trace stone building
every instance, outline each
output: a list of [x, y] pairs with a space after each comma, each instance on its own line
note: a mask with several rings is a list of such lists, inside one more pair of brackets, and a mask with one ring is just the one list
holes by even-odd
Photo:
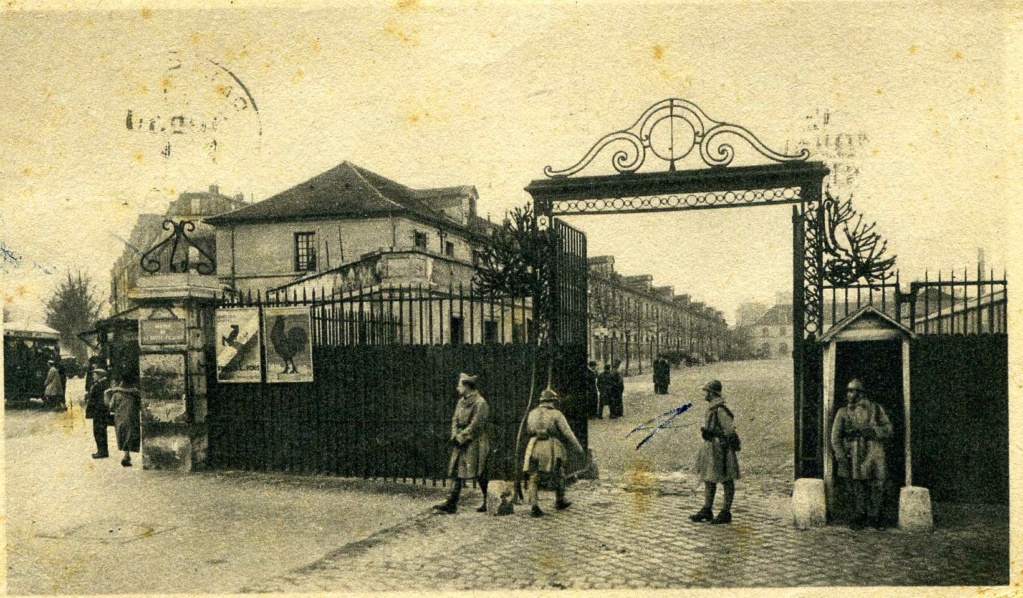
[[792, 350], [792, 304], [776, 304], [750, 326], [751, 334], [751, 343], [755, 352], [758, 357], [775, 359], [790, 358]]
[[336, 293], [379, 285], [386, 286], [424, 284], [428, 289], [469, 284], [473, 278], [475, 253], [492, 225], [476, 213], [478, 194], [473, 186], [413, 189], [347, 162], [260, 202], [229, 213], [205, 219], [216, 228], [217, 276], [225, 286], [241, 292], [299, 292], [303, 290]]

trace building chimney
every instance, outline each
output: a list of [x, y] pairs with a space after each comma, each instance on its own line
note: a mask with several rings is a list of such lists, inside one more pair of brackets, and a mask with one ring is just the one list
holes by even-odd
[[212, 194], [219, 195], [219, 186], [215, 184], [211, 184], [210, 186], [209, 184], [209, 193]]

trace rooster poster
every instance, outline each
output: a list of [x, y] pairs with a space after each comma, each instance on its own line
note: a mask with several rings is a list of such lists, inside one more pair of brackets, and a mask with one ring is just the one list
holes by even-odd
[[257, 308], [239, 308], [237, 309], [219, 309], [216, 314], [217, 378], [219, 382], [246, 383], [261, 383], [261, 369], [259, 345], [259, 313]]
[[312, 362], [310, 313], [308, 307], [279, 307], [277, 308], [264, 308], [264, 328], [267, 338], [265, 345], [267, 378], [267, 383], [284, 382], [313, 382], [313, 362]]

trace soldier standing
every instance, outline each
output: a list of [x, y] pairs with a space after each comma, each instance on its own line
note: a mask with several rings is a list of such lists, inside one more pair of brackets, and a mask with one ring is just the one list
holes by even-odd
[[459, 377], [457, 388], [459, 399], [452, 418], [450, 442], [452, 447], [448, 475], [452, 480], [452, 488], [447, 500], [434, 508], [441, 512], [452, 514], [456, 512], [461, 490], [465, 481], [476, 479], [483, 494], [483, 504], [476, 511], [486, 513], [486, 498], [489, 478], [487, 468], [490, 449], [489, 436], [490, 414], [489, 406], [477, 389], [477, 377], [462, 373]]
[[893, 427], [883, 407], [867, 398], [864, 386], [860, 380], [854, 379], [848, 383], [846, 394], [847, 405], [840, 408], [836, 413], [831, 432], [831, 444], [836, 459], [838, 476], [847, 480], [847, 486], [852, 494], [854, 515], [849, 527], [861, 530], [868, 522], [878, 529], [882, 529], [881, 510], [887, 478], [886, 453], [883, 441], [893, 435]]
[[534, 518], [545, 515], [538, 505], [539, 480], [541, 475], [549, 476], [555, 487], [556, 500], [555, 509], [562, 510], [567, 508], [572, 504], [565, 499], [565, 477], [568, 458], [564, 442], [570, 443], [577, 452], [584, 453], [583, 449], [568, 424], [563, 414], [553, 404], [558, 400], [558, 396], [549, 386], [541, 394], [538, 406], [528, 413], [526, 427], [530, 439], [526, 448], [524, 463], [524, 472], [528, 475], [527, 490], [528, 501], [532, 505], [531, 514]]
[[[696, 466], [696, 472], [704, 482], [705, 499], [703, 508], [689, 518], [694, 522], [709, 521], [714, 524], [727, 524], [732, 522], [731, 509], [735, 491], [734, 480], [741, 478], [736, 455], [734, 417], [721, 395], [723, 386], [719, 380], [713, 380], [702, 387], [708, 404], [704, 425], [701, 429], [704, 442], [698, 454]], [[716, 517], [712, 510], [718, 482], [724, 487], [724, 504]]]

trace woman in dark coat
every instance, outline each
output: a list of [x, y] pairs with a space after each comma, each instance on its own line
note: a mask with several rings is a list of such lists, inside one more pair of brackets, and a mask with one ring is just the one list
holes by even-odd
[[122, 376], [115, 376], [113, 385], [108, 392], [109, 398], [108, 402], [110, 411], [113, 415], [118, 449], [124, 452], [124, 456], [121, 462], [122, 466], [128, 467], [132, 465], [130, 452], [139, 452], [141, 436], [140, 427], [140, 391], [132, 385], [126, 383]]

